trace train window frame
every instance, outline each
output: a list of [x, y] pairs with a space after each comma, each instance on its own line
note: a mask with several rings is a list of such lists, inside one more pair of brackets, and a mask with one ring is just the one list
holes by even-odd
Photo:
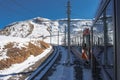
[[[92, 38], [92, 46], [93, 48], [92, 47], [92, 52], [94, 52], [93, 49], [94, 50], [94, 46], [99, 46], [97, 47], [99, 47], [101, 43], [98, 41], [100, 40], [99, 37], [96, 37], [99, 39], [95, 40], [97, 41], [97, 45], [96, 44], [95, 42], [94, 44], [94, 35], [96, 35], [94, 32], [94, 30], [96, 26], [96, 24], [102, 25], [104, 32], [104, 44], [101, 46], [104, 46], [104, 59], [102, 60], [105, 60], [100, 62], [102, 62], [104, 66], [108, 67], [108, 65], [112, 66], [113, 68], [114, 64], [114, 53], [115, 55], [114, 49], [115, 45], [114, 40], [114, 36], [115, 38], [114, 32], [113, 34], [114, 30], [114, 24], [113, 26], [114, 22], [114, 14], [113, 10], [114, 12], [113, 7], [114, 5], [112, 3], [114, 2], [111, 0], [105, 0], [104, 3], [100, 3], [103, 5], [101, 7], [101, 4], [98, 10], [98, 12], [93, 23], [92, 30], [92, 36], [91, 34]], [[112, 56], [113, 54], [112, 58], [112, 62], [108, 62], [108, 50], [107, 52], [108, 46], [112, 46], [113, 47], [112, 52], [113, 53]], [[111, 44], [111, 42], [108, 42], [112, 40], [110, 38], [109, 40], [110, 36], [110, 33], [109, 28], [111, 27], [113, 28], [111, 28], [113, 32], [112, 31], [111, 34], [113, 36], [112, 39], [113, 39]], [[111, 14], [110, 16], [111, 18], [112, 19], [108, 19], [109, 15], [108, 17], [109, 10], [108, 12], [110, 6], [111, 10], [110, 11]], [[113, 73], [111, 77], [112, 79], [113, 80], [114, 78], [113, 74], [114, 75]], [[113, 5], [110, 5], [111, 3]], [[98, 21], [102, 20], [101, 21], [101, 22]]]

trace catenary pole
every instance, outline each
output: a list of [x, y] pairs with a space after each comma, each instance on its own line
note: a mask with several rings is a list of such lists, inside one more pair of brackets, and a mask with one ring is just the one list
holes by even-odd
[[71, 5], [70, 7], [70, 1], [68, 1], [67, 4], [67, 17], [68, 21], [67, 19], [68, 31], [68, 65], [70, 65], [70, 9]]

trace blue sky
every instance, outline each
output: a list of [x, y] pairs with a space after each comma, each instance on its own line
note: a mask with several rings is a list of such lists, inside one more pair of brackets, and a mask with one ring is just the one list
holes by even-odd
[[[36, 17], [41, 17], [48, 18], [53, 20], [57, 19], [66, 18], [67, 14], [66, 13], [67, 7], [66, 9], [67, 4], [66, 6], [68, 0], [0, 0], [0, 28], [1, 30], [4, 26], [9, 24], [13, 22], [25, 20], [30, 19]], [[71, 0], [71, 18], [86, 19], [92, 19], [95, 15], [100, 0]]]

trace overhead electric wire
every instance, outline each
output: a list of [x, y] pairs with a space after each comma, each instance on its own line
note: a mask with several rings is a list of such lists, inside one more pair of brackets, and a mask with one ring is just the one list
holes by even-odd
[[[6, 4], [5, 4], [7, 2], [3, 1], [1, 2], [0, 3], [0, 7], [5, 9], [10, 13], [14, 13], [12, 14], [18, 15], [24, 18], [25, 17], [23, 13], [19, 12], [13, 8], [9, 6]], [[6, 5], [7, 5], [7, 6], [6, 7]], [[4, 3], [4, 2], [5, 2], [5, 3]]]
[[[11, 14], [12, 13], [16, 15], [18, 15], [24, 18], [28, 16], [23, 16], [26, 14], [33, 14], [34, 13], [38, 15], [38, 14], [31, 10], [25, 7], [17, 1], [15, 0], [11, 0], [13, 1], [9, 0], [4, 0], [6, 1], [2, 0], [0, 3], [0, 7], [5, 9]], [[25, 11], [21, 11], [21, 12], [10, 6], [10, 4], [10, 3], [14, 4], [19, 7], [23, 10]], [[24, 15], [24, 12], [28, 12], [26, 13]], [[8, 3], [8, 1], [9, 1], [9, 3], [9, 4], [5, 4]]]
[[[34, 11], [30, 9], [25, 7], [17, 1], [16, 0], [12, 0], [12, 2], [16, 4], [15, 5], [19, 6], [21, 9], [27, 12], [32, 14], [35, 13]], [[11, 1], [11, 0], [10, 0], [10, 1]]]
[[[25, 11], [29, 13], [27, 14], [31, 13], [33, 16], [33, 12], [34, 13], [38, 15], [37, 13], [30, 9], [23, 6], [22, 4], [15, 0], [12, 0], [12, 1], [14, 4], [18, 6], [23, 10]], [[45, 22], [52, 22], [48, 20], [44, 20], [46, 21], [42, 21]], [[11, 0], [8, 0], [10, 1], [11, 1]], [[27, 10], [28, 11], [26, 11], [26, 10]]]

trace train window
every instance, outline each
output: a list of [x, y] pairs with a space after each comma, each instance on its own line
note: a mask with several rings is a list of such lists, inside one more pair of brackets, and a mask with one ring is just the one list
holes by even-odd
[[107, 31], [107, 43], [106, 47], [107, 45], [106, 51], [107, 49], [106, 54], [107, 58], [106, 56], [107, 59], [106, 60], [106, 65], [110, 65], [113, 66], [113, 51], [114, 53], [113, 49], [114, 51], [113, 46], [114, 46], [113, 41], [113, 15], [112, 11], [113, 13], [112, 8], [113, 10], [112, 5], [112, 0], [108, 5], [106, 9], [106, 23], [107, 27], [106, 25], [107, 29], [106, 27]]
[[[113, 17], [112, 12], [112, 6], [111, 1], [104, 10], [101, 15], [96, 22], [93, 27], [93, 43], [94, 45], [103, 46], [104, 48], [104, 52], [103, 50], [104, 53], [106, 58], [104, 60], [107, 58], [108, 58], [109, 51], [109, 47], [110, 49], [112, 47], [111, 51], [112, 50], [111, 52], [113, 52], [113, 20], [112, 15]], [[106, 63], [107, 65], [108, 61], [107, 59], [105, 62], [103, 60], [103, 63]], [[109, 63], [112, 64], [113, 64], [113, 62]]]
[[106, 17], [107, 31], [108, 40], [107, 43], [108, 41], [108, 46], [113, 45], [113, 24], [112, 11], [112, 4], [111, 1], [106, 9]]
[[[113, 64], [114, 56], [113, 58], [114, 54], [114, 47], [113, 49], [114, 45], [113, 40], [114, 40], [113, 31], [114, 26], [113, 25], [113, 8], [112, 1], [111, 1], [107, 4], [105, 5], [107, 6], [102, 9], [100, 13], [102, 13], [98, 16], [97, 17], [97, 18], [93, 26], [93, 40], [92, 38], [93, 42], [94, 43], [92, 44], [97, 46], [93, 46], [93, 53], [97, 58], [101, 58], [99, 62], [100, 64], [106, 66], [104, 67], [109, 67], [111, 72], [112, 71], [113, 71]], [[112, 72], [110, 75], [110, 76], [112, 79], [113, 80], [113, 73], [115, 72]], [[99, 52], [96, 52], [97, 51]]]
[[101, 18], [103, 17], [101, 16], [97, 22], [95, 24], [93, 28], [93, 41], [94, 43], [92, 44], [97, 45], [103, 45], [104, 44], [104, 40], [103, 29], [103, 22]]

